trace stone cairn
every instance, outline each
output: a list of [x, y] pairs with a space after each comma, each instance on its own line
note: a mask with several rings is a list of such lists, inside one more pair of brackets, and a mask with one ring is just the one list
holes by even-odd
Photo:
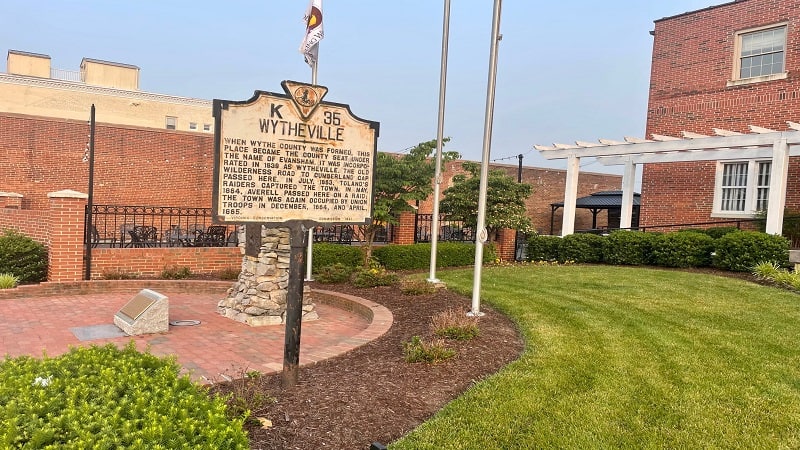
[[[285, 323], [289, 278], [290, 256], [290, 236], [288, 228], [271, 228], [261, 227], [261, 247], [257, 258], [245, 255], [238, 281], [228, 290], [227, 297], [218, 303], [218, 312], [228, 318], [253, 326], [275, 325]], [[313, 303], [309, 287], [304, 284], [302, 314], [302, 320], [306, 321], [319, 319]], [[239, 242], [245, 242], [243, 233], [244, 227], [241, 227]]]

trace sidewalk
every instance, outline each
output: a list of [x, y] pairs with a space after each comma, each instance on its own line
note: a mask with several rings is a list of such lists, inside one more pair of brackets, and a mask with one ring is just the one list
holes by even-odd
[[[206, 293], [194, 294], [165, 292], [161, 293], [168, 296], [170, 305], [170, 321], [183, 320], [199, 320], [201, 324], [193, 326], [171, 326], [167, 333], [99, 339], [81, 341], [71, 329], [82, 327], [113, 324], [113, 315], [131, 299], [131, 293], [113, 293], [36, 297], [0, 300], [0, 355], [15, 356], [23, 355], [42, 356], [44, 351], [49, 357], [66, 353], [71, 346], [103, 345], [110, 342], [122, 347], [133, 339], [140, 350], [148, 349], [157, 356], [177, 355], [177, 361], [194, 380], [203, 383], [222, 380], [221, 374], [237, 379], [244, 372], [255, 370], [264, 373], [282, 371], [285, 325], [250, 327], [219, 315], [215, 310], [220, 295]], [[320, 319], [302, 323], [301, 334], [300, 365], [312, 363], [343, 353], [383, 334], [391, 324], [391, 314], [383, 308], [371, 322], [364, 316], [329, 305], [317, 303], [317, 309]]]

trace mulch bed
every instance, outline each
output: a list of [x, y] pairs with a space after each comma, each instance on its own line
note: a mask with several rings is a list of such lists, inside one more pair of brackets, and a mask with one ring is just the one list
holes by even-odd
[[[368, 449], [372, 442], [388, 443], [397, 439], [426, 420], [476, 382], [495, 372], [518, 357], [523, 349], [523, 342], [514, 325], [508, 318], [483, 305], [481, 310], [487, 314], [479, 319], [480, 336], [468, 341], [447, 341], [448, 347], [458, 351], [455, 357], [440, 363], [406, 363], [402, 345], [418, 335], [425, 340], [433, 337], [430, 320], [435, 314], [453, 308], [465, 313], [470, 310], [470, 299], [442, 288], [434, 294], [407, 296], [395, 287], [361, 289], [346, 285], [322, 285], [311, 283], [312, 287], [337, 291], [361, 297], [380, 303], [392, 312], [394, 320], [392, 327], [384, 336], [338, 357], [300, 368], [298, 385], [282, 390], [280, 374], [262, 376], [256, 380], [258, 390], [275, 400], [264, 407], [251, 412], [251, 417], [267, 418], [272, 425], [264, 429], [256, 420], [248, 421], [247, 428], [252, 449]], [[235, 385], [223, 384], [214, 386], [215, 391], [228, 392], [237, 389]]]

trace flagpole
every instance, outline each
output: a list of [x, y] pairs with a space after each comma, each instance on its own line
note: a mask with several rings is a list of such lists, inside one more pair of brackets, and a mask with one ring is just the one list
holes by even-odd
[[431, 246], [430, 267], [429, 278], [426, 280], [431, 283], [437, 283], [441, 281], [436, 278], [436, 266], [439, 226], [439, 208], [440, 186], [442, 181], [441, 168], [443, 141], [444, 118], [446, 91], [446, 82], [448, 51], [449, 33], [450, 5], [450, 0], [444, 0], [443, 28], [441, 61], [439, 95], [439, 104], [437, 134], [436, 161], [435, 162], [435, 178], [431, 235]]
[[482, 160], [476, 231], [476, 243], [471, 311], [466, 314], [473, 316], [481, 316], [485, 314], [480, 311], [480, 298], [483, 246], [488, 238], [488, 233], [485, 227], [486, 205], [488, 178], [489, 161], [491, 150], [491, 141], [496, 80], [497, 58], [498, 44], [502, 37], [499, 31], [502, 0], [495, 0], [494, 4], [488, 81], [484, 129]]
[[[313, 226], [309, 228], [308, 233], [307, 256], [306, 260], [307, 264], [305, 281], [314, 281], [312, 276], [313, 254], [313, 246], [314, 228]], [[318, 53], [317, 58], [314, 62], [312, 66], [312, 77], [311, 81], [312, 85], [317, 85], [317, 75]]]

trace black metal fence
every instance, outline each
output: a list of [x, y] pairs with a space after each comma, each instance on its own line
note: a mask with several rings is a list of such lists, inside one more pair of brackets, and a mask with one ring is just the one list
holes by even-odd
[[[440, 214], [439, 219], [438, 241], [473, 242], [475, 241], [474, 231], [471, 227], [465, 226], [463, 221], [448, 220], [445, 215]], [[430, 242], [432, 234], [433, 214], [417, 214], [415, 221], [415, 242]]]
[[[93, 247], [139, 248], [144, 247], [169, 247], [184, 246], [188, 247], [209, 246], [220, 247], [238, 245], [238, 225], [216, 225], [211, 221], [211, 208], [198, 208], [150, 206], [92, 205], [90, 231], [87, 237]], [[89, 212], [87, 207], [87, 223], [89, 223]]]
[[[348, 245], [357, 244], [362, 244], [367, 241], [361, 228], [357, 225], [348, 225], [330, 224], [330, 225], [314, 227], [314, 242], [324, 242]], [[393, 241], [394, 227], [390, 224], [387, 226], [381, 227], [376, 234], [373, 242], [378, 243], [388, 243]]]

